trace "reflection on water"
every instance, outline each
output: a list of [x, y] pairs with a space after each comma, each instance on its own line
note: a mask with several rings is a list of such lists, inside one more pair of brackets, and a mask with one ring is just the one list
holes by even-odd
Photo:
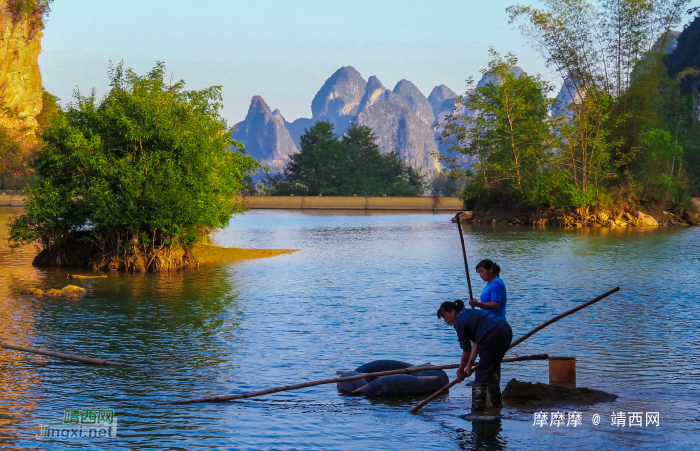
[[460, 449], [469, 450], [492, 450], [494, 451], [507, 449], [507, 440], [500, 434], [503, 430], [501, 420], [493, 421], [479, 421], [471, 422], [471, 431], [468, 432], [460, 428], [456, 429], [457, 435], [457, 439]]
[[[231, 227], [214, 235], [222, 245], [303, 249], [298, 253], [273, 258], [209, 266], [177, 273], [136, 275], [112, 274], [106, 279], [70, 280], [87, 289], [87, 295], [78, 299], [20, 296], [23, 287], [60, 288], [66, 285], [68, 271], [32, 269], [33, 249], [21, 249], [11, 255], [4, 242], [0, 249], [0, 339], [60, 351], [139, 364], [145, 369], [101, 368], [6, 351], [0, 352], [0, 446], [35, 449], [39, 424], [60, 424], [64, 409], [114, 408], [119, 419], [119, 437], [107, 446], [111, 449], [169, 448], [252, 449], [525, 449], [571, 445], [586, 449], [689, 449], [699, 441], [699, 345], [696, 318], [700, 229], [534, 229], [509, 226], [466, 227], [467, 250], [472, 268], [479, 258], [491, 257], [501, 265], [509, 294], [509, 317], [516, 337], [581, 302], [619, 285], [621, 292], [540, 332], [511, 352], [577, 356], [578, 384], [620, 394], [619, 402], [580, 409], [585, 423], [577, 428], [532, 427], [533, 413], [509, 409], [510, 421], [471, 424], [458, 418], [470, 403], [470, 390], [462, 384], [426, 407], [419, 415], [406, 414], [416, 398], [373, 400], [339, 394], [333, 384], [218, 405], [156, 406], [155, 402], [253, 390], [330, 377], [339, 369], [350, 369], [381, 357], [412, 362], [455, 363], [460, 357], [454, 331], [436, 319], [434, 311], [443, 300], [467, 297], [458, 235], [447, 214], [403, 213], [253, 211], [233, 220]], [[661, 426], [632, 429], [610, 426], [611, 411], [660, 411]], [[502, 377], [547, 382], [545, 361], [504, 365]], [[106, 444], [75, 440], [70, 447], [99, 448]], [[3, 228], [12, 209], [0, 209], [0, 222]], [[43, 442], [41, 447], [62, 449], [67, 444]], [[604, 421], [593, 427], [591, 416], [598, 413]], [[474, 276], [476, 294], [484, 287]]]

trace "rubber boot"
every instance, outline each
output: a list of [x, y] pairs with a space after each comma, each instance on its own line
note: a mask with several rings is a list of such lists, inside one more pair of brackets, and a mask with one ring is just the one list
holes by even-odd
[[488, 408], [494, 408], [499, 409], [503, 407], [501, 398], [500, 383], [498, 376], [496, 372], [493, 372], [485, 382], [486, 390], [489, 399], [488, 404]]
[[486, 407], [486, 392], [487, 394], [485, 383], [479, 382], [473, 382], [472, 385], [472, 408], [471, 406], [472, 413], [476, 415], [483, 414]]

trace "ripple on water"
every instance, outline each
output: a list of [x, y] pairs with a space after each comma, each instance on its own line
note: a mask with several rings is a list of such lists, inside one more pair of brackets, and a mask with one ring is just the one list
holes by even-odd
[[[0, 396], [0, 444], [17, 448], [35, 448], [39, 425], [60, 423], [65, 408], [114, 408], [119, 419], [119, 435], [109, 448], [314, 449], [524, 449], [569, 446], [573, 438], [581, 449], [658, 449], [660, 444], [673, 449], [690, 449], [698, 442], [699, 340], [696, 333], [699, 228], [644, 230], [536, 230], [514, 227], [466, 227], [466, 244], [472, 270], [478, 259], [488, 257], [500, 263], [508, 290], [508, 315], [516, 337], [560, 313], [617, 285], [621, 292], [542, 331], [514, 350], [519, 354], [576, 355], [579, 384], [620, 394], [619, 403], [581, 408], [585, 424], [578, 427], [532, 427], [533, 413], [512, 411], [513, 419], [496, 425], [472, 425], [457, 418], [471, 401], [469, 389], [463, 385], [426, 407], [419, 416], [405, 413], [417, 399], [373, 400], [342, 395], [329, 385], [230, 403], [181, 406], [155, 406], [156, 401], [247, 391], [333, 376], [336, 369], [351, 369], [370, 360], [389, 358], [412, 362], [453, 363], [460, 357], [454, 331], [434, 318], [441, 301], [467, 297], [459, 237], [447, 214], [426, 214], [251, 211], [214, 236], [219, 244], [268, 248], [299, 248], [300, 252], [268, 259], [209, 266], [172, 274], [112, 275], [107, 279], [78, 280], [89, 292], [81, 299], [19, 297], [18, 293], [28, 286], [51, 288], [65, 286], [67, 271], [31, 268], [32, 249], [23, 249], [11, 255], [6, 247], [0, 247], [0, 337], [18, 343], [139, 364], [147, 370], [93, 367], [8, 352], [0, 353], [3, 381]], [[610, 426], [611, 411], [660, 411], [661, 427], [623, 428]], [[504, 365], [503, 377], [546, 382], [548, 369], [543, 361]], [[70, 442], [73, 448], [100, 447], [96, 442]], [[0, 210], [2, 228], [13, 209]], [[596, 427], [589, 422], [596, 412], [604, 420]], [[474, 272], [475, 295], [484, 287]], [[42, 448], [62, 448], [63, 444], [44, 442]]]

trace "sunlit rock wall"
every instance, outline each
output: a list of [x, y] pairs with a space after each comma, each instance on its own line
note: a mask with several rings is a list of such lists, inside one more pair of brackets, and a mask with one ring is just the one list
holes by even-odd
[[12, 16], [6, 7], [7, 2], [3, 0], [0, 4], [0, 103], [5, 106], [16, 110], [25, 120], [21, 121], [14, 120], [6, 114], [2, 115], [3, 125], [13, 128], [27, 126], [33, 129], [37, 125], [36, 118], [42, 108], [42, 84], [38, 61], [41, 45], [43, 23], [40, 15], [32, 15], [13, 23]]

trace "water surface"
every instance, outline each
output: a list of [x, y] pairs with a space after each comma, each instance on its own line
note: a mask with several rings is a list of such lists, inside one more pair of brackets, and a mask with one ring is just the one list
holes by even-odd
[[[87, 295], [79, 299], [20, 296], [23, 287], [62, 288], [70, 270], [39, 270], [30, 266], [34, 251], [28, 247], [11, 254], [4, 242], [0, 250], [0, 339], [53, 350], [134, 363], [146, 367], [148, 371], [82, 365], [8, 351], [0, 351], [0, 447], [27, 449], [337, 449], [529, 449], [574, 445], [580, 449], [694, 449], [700, 444], [700, 340], [697, 334], [700, 228], [610, 230], [606, 229], [569, 230], [487, 226], [466, 228], [467, 251], [472, 265], [482, 257], [499, 262], [508, 291], [508, 317], [516, 338], [552, 317], [614, 287], [621, 286], [621, 292], [547, 328], [508, 353], [576, 356], [578, 385], [606, 390], [620, 395], [618, 402], [582, 408], [583, 425], [533, 427], [534, 412], [506, 409], [514, 418], [483, 428], [457, 419], [470, 405], [470, 389], [463, 384], [413, 416], [406, 411], [421, 398], [377, 400], [341, 395], [332, 384], [230, 403], [156, 407], [156, 402], [254, 390], [334, 376], [336, 369], [351, 369], [368, 361], [385, 358], [440, 364], [457, 363], [460, 353], [454, 330], [437, 320], [434, 312], [442, 301], [468, 297], [457, 229], [446, 214], [255, 211], [233, 219], [229, 228], [214, 235], [215, 242], [229, 246], [302, 249], [297, 253], [266, 259], [211, 265], [172, 274], [112, 274], [106, 279], [70, 281], [87, 288]], [[70, 440], [65, 443], [35, 440], [41, 424], [60, 425], [64, 409], [113, 408], [120, 421], [117, 440]], [[547, 366], [544, 361], [504, 365], [503, 378], [547, 382]], [[660, 426], [612, 427], [612, 412], [660, 412]], [[0, 208], [1, 227], [16, 209]], [[471, 277], [477, 294], [485, 286], [474, 271]], [[602, 417], [599, 426], [590, 423], [594, 413]]]

